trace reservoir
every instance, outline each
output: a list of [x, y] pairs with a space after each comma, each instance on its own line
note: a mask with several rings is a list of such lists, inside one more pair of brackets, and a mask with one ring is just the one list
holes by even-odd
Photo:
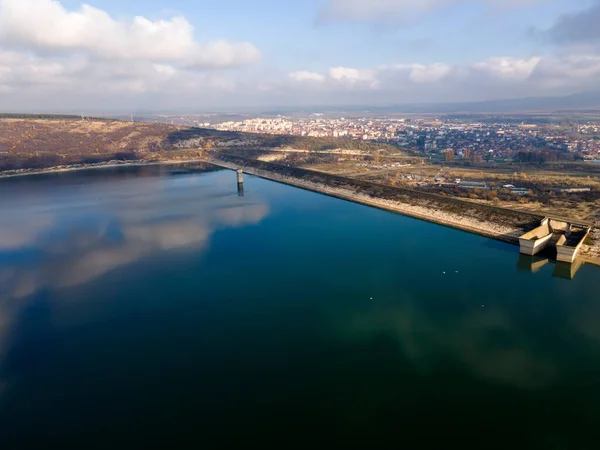
[[0, 448], [283, 448], [320, 443], [334, 447], [459, 448], [597, 449], [600, 426], [600, 268], [584, 264], [576, 273], [544, 256], [526, 259], [515, 246], [246, 175], [243, 192], [238, 194], [236, 172], [209, 167], [141, 166], [0, 179]]

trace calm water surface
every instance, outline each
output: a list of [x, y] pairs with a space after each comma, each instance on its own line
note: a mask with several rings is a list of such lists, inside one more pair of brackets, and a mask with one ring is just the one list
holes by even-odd
[[264, 446], [286, 448], [294, 444], [406, 448], [461, 448], [598, 449], [600, 434], [600, 269], [583, 265], [576, 274], [544, 258], [519, 258], [517, 248], [473, 235], [247, 176], [244, 197], [237, 196], [235, 174], [229, 171], [189, 171], [170, 168], [143, 167], [0, 180], [0, 448], [211, 448]]

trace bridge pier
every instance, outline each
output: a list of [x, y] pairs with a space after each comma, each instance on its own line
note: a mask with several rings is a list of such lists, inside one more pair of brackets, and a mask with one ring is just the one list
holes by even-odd
[[243, 197], [244, 195], [243, 173], [243, 171], [244, 170], [241, 169], [237, 170], [237, 184], [238, 196]]

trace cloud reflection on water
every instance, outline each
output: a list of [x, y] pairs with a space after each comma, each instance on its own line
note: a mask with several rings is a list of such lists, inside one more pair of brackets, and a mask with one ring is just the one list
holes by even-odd
[[[443, 316], [434, 311], [429, 311], [417, 301], [405, 298], [400, 302], [383, 302], [356, 313], [349, 310], [345, 319], [337, 320], [339, 331], [345, 339], [354, 340], [372, 339], [383, 334], [394, 339], [402, 353], [418, 373], [425, 375], [434, 373], [443, 362], [451, 362], [455, 368], [461, 367], [476, 378], [492, 383], [524, 389], [545, 389], [556, 383], [565, 368], [565, 356], [557, 353], [548, 352], [545, 344], [536, 339], [536, 331], [525, 328], [516, 319], [509, 310], [499, 306], [479, 309], [471, 308]], [[588, 341], [587, 343], [598, 349], [597, 343]]]
[[[48, 191], [41, 190], [34, 198], [35, 204], [24, 203], [11, 215], [3, 215], [0, 219], [0, 355], [11, 321], [26, 304], [26, 298], [47, 289], [53, 290], [87, 283], [116, 269], [162, 252], [181, 249], [198, 252], [203, 250], [216, 230], [258, 223], [269, 215], [269, 206], [257, 196], [241, 198], [237, 196], [235, 183], [222, 184], [222, 177], [212, 177], [212, 182], [201, 176], [146, 178], [123, 179], [100, 188], [93, 184], [72, 193], [73, 187], [47, 185]], [[56, 197], [49, 197], [49, 192], [58, 190], [60, 195], [58, 204]]]

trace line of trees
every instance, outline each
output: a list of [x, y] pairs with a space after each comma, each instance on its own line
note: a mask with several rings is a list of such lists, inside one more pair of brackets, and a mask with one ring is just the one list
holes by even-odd
[[546, 149], [542, 151], [521, 151], [516, 154], [514, 158], [517, 161], [523, 163], [536, 163], [541, 164], [549, 162], [566, 161], [574, 161], [581, 158], [571, 153]]

